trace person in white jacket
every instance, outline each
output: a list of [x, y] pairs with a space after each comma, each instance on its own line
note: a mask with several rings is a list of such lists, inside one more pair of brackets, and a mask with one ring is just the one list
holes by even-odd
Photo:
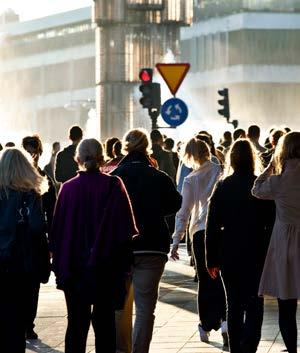
[[184, 180], [182, 194], [183, 200], [181, 208], [176, 215], [175, 227], [175, 231], [173, 235], [173, 245], [171, 254], [171, 258], [175, 260], [179, 259], [178, 248], [180, 241], [183, 237], [190, 221], [189, 229], [199, 282], [198, 283], [198, 303], [199, 323], [198, 327], [201, 341], [205, 342], [209, 342], [209, 333], [212, 329], [217, 330], [221, 327], [221, 331], [223, 336], [224, 345], [228, 345], [226, 318], [225, 296], [224, 291], [220, 277], [216, 280], [211, 279], [207, 271], [205, 261], [205, 247], [204, 243], [206, 216], [207, 214], [208, 200], [219, 177], [221, 172], [221, 167], [211, 161], [211, 156], [209, 146], [204, 142], [196, 138], [193, 138], [186, 144], [183, 158], [185, 165], [194, 169]]

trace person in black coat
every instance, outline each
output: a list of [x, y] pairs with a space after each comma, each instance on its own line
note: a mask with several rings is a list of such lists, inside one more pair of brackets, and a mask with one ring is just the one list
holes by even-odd
[[28, 302], [32, 295], [32, 283], [39, 282], [42, 278], [41, 267], [40, 246], [44, 229], [44, 220], [41, 202], [41, 193], [47, 189], [47, 180], [41, 177], [24, 154], [19, 149], [9, 148], [2, 153], [0, 159], [0, 279], [1, 283], [0, 300], [0, 330], [1, 352], [10, 353], [25, 353], [25, 337], [28, 315]]
[[82, 139], [83, 135], [82, 129], [78, 126], [72, 126], [69, 131], [69, 138], [72, 142], [72, 144], [68, 146], [58, 153], [56, 158], [55, 165], [55, 176], [56, 182], [60, 182], [63, 183], [72, 178], [76, 176], [78, 169], [79, 169], [78, 164], [74, 159], [77, 146]]
[[[182, 199], [170, 177], [152, 166], [149, 156], [149, 150], [150, 144], [147, 132], [139, 128], [128, 132], [124, 137], [123, 148], [127, 154], [111, 174], [119, 176], [124, 183], [130, 198], [139, 234], [133, 241], [134, 263], [132, 273], [132, 281], [136, 311], [136, 315], [134, 327], [132, 353], [148, 353], [151, 340], [154, 322], [154, 313], [157, 300], [159, 283], [162, 275], [170, 248], [169, 232], [165, 217], [175, 213], [180, 209]], [[129, 323], [125, 329], [126, 352], [131, 352], [130, 346], [131, 334], [131, 319], [132, 313], [129, 308], [128, 312], [124, 311], [117, 320], [117, 331], [120, 330], [120, 323], [127, 314]], [[124, 351], [123, 347], [118, 346], [119, 350]], [[127, 299], [132, 302], [132, 296]]]
[[[46, 178], [48, 182], [48, 191], [42, 195], [42, 208], [44, 215], [45, 220], [44, 227], [44, 231], [48, 236], [50, 227], [52, 222], [54, 210], [56, 199], [56, 192], [55, 188], [54, 183], [50, 177], [38, 166], [39, 158], [43, 152], [43, 148], [41, 140], [37, 134], [32, 136], [28, 136], [23, 138], [22, 143], [23, 148], [30, 154], [33, 160], [33, 164], [37, 171], [41, 176]], [[41, 281], [32, 281], [32, 294], [29, 298], [27, 306], [26, 306], [28, 314], [27, 327], [27, 331], [26, 335], [27, 339], [37, 339], [38, 337], [37, 333], [34, 330], [34, 321], [36, 317], [38, 305], [39, 292], [40, 288], [40, 282], [45, 283], [49, 280], [46, 278]], [[49, 276], [50, 274], [50, 268], [49, 270]]]
[[258, 288], [274, 220], [274, 203], [267, 201], [259, 200], [252, 196], [251, 192], [255, 179], [255, 151], [251, 144], [248, 140], [242, 139], [235, 142], [230, 151], [230, 162], [227, 166], [227, 170], [233, 170], [233, 174], [226, 177], [217, 184], [210, 200], [206, 228], [206, 260], [208, 271], [212, 278], [216, 278], [220, 269], [226, 293], [227, 305], [227, 317], [230, 352], [235, 353], [245, 352], [250, 353], [256, 352], [261, 336], [261, 330], [263, 318], [263, 298], [258, 297]]

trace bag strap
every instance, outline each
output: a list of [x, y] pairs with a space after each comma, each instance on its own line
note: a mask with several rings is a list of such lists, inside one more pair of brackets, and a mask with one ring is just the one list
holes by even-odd
[[29, 201], [28, 203], [29, 197], [29, 196], [28, 192], [22, 192], [21, 195], [20, 207], [18, 210], [19, 215], [20, 217], [18, 221], [19, 224], [27, 223], [30, 214]]

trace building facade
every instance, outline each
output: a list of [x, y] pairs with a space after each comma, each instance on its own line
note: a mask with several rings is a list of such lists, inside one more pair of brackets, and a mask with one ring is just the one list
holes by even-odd
[[181, 29], [181, 47], [182, 59], [191, 63], [191, 72], [189, 76], [189, 89], [198, 100], [199, 114], [195, 119], [209, 127], [211, 122], [212, 126], [217, 127], [222, 119], [216, 111], [220, 108], [217, 103], [218, 97], [217, 90], [225, 87], [229, 87], [232, 119], [238, 119], [241, 127], [246, 127], [251, 123], [257, 123], [266, 129], [272, 125], [288, 125], [294, 128], [299, 128], [300, 116], [300, 107], [299, 103], [300, 87], [300, 0], [279, 1], [275, 0], [199, 0], [194, 2], [194, 26]]
[[91, 21], [91, 7], [88, 7], [30, 21], [8, 23], [0, 26], [0, 115], [2, 128], [6, 131], [21, 131], [38, 132], [45, 142], [62, 141], [67, 140], [67, 132], [69, 127], [74, 124], [79, 124], [84, 127], [88, 118], [88, 113], [95, 103], [95, 28]]

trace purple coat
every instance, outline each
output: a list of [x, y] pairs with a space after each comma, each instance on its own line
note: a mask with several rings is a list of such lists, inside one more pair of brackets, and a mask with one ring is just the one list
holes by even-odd
[[119, 178], [107, 175], [100, 172], [79, 172], [77, 176], [63, 184], [57, 200], [55, 209], [50, 237], [50, 249], [53, 253], [53, 269], [56, 275], [58, 288], [63, 288], [67, 281], [86, 268], [97, 268], [113, 259], [123, 259], [117, 263], [120, 271], [128, 272], [128, 256], [132, 238], [137, 232], [131, 206], [125, 187]]

